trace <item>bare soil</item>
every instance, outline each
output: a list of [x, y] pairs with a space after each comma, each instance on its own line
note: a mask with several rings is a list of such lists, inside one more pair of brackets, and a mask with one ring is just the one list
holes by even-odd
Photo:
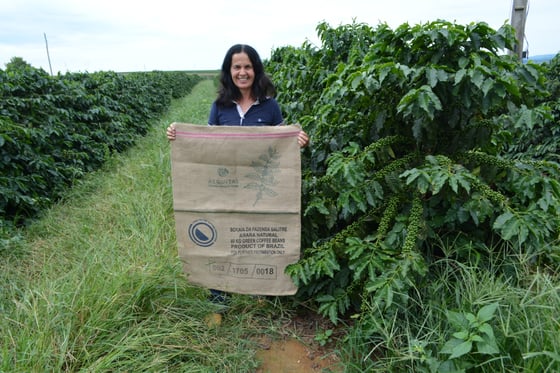
[[[333, 325], [327, 320], [312, 312], [308, 312], [293, 317], [288, 325], [286, 325], [280, 338], [274, 339], [269, 336], [260, 336], [257, 340], [260, 349], [257, 353], [257, 357], [262, 363], [255, 373], [296, 373], [343, 372], [335, 345], [335, 340], [339, 334]], [[323, 346], [314, 337], [328, 329], [333, 330], [333, 334]]]

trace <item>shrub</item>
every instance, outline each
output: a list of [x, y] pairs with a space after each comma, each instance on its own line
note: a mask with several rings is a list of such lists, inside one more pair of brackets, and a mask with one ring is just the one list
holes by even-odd
[[[520, 144], [507, 122], [516, 117], [552, 118], [540, 104], [549, 96], [545, 66], [523, 64], [501, 52], [513, 46], [514, 37], [511, 27], [505, 25], [496, 31], [484, 23], [457, 25], [443, 20], [414, 26], [405, 24], [393, 30], [383, 23], [374, 28], [359, 23], [332, 28], [323, 23], [318, 26], [322, 47], [280, 48], [273, 52], [268, 67], [279, 86], [279, 98], [289, 122], [299, 122], [312, 137], [312, 145], [304, 152], [303, 215], [303, 258], [287, 270], [299, 287], [299, 296], [314, 298], [320, 311], [335, 323], [353, 314], [357, 320], [370, 320], [372, 309], [386, 320], [399, 319], [414, 294], [433, 280], [427, 276], [434, 260], [444, 255], [437, 242], [452, 240], [454, 260], [481, 267], [495, 250], [514, 256], [523, 251], [537, 265], [557, 264], [559, 251], [560, 169], [554, 161], [526, 156], [512, 157], [505, 151]], [[520, 122], [518, 132], [527, 134], [531, 128]], [[373, 335], [376, 327], [370, 324], [363, 335]]]

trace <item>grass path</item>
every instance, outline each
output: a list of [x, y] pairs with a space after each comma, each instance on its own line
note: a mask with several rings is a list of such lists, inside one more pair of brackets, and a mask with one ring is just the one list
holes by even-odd
[[251, 372], [258, 366], [254, 356], [256, 345], [249, 340], [252, 334], [273, 332], [283, 321], [285, 311], [281, 305], [269, 303], [257, 308], [250, 297], [239, 296], [233, 300], [232, 311], [219, 329], [209, 329], [203, 322], [204, 316], [213, 306], [206, 301], [206, 290], [191, 287], [186, 281], [177, 256], [173, 218], [168, 144], [164, 133], [168, 124], [174, 121], [205, 123], [215, 89], [212, 80], [206, 80], [195, 87], [191, 95], [173, 103], [168, 113], [155, 124], [153, 130], [127, 153], [114, 158], [105, 169], [87, 177], [76, 186], [65, 200], [52, 209], [24, 232], [18, 248], [5, 258], [0, 266], [0, 372], [118, 372], [122, 371], [135, 372]]

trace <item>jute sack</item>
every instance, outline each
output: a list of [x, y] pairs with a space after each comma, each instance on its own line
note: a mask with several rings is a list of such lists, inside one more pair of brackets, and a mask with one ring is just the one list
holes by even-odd
[[300, 256], [301, 221], [300, 217], [301, 195], [301, 174], [300, 151], [297, 141], [299, 128], [294, 126], [212, 126], [176, 123], [177, 139], [171, 142], [173, 202], [179, 256], [183, 263], [184, 272], [191, 283], [205, 287], [235, 293], [269, 295], [292, 295], [298, 290], [284, 270], [287, 266], [298, 261]]

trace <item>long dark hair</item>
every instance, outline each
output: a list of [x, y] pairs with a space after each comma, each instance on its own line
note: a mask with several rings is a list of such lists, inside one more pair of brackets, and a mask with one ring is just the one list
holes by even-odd
[[220, 81], [220, 85], [218, 91], [217, 104], [223, 106], [233, 106], [233, 100], [237, 100], [241, 98], [241, 93], [239, 89], [234, 83], [231, 74], [232, 55], [239, 53], [246, 53], [251, 61], [255, 75], [254, 82], [251, 89], [253, 98], [263, 101], [270, 97], [274, 97], [276, 93], [276, 89], [270, 78], [266, 75], [262, 61], [256, 50], [251, 46], [243, 44], [235, 44], [227, 52], [221, 68]]

